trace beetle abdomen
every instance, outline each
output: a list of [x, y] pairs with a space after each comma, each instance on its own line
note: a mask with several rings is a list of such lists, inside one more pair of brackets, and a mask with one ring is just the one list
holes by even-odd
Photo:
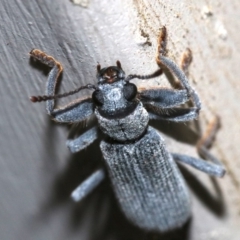
[[130, 144], [112, 143], [105, 141], [101, 141], [101, 148], [103, 156], [106, 162], [115, 193], [123, 211], [127, 217], [136, 225], [142, 228], [150, 230], [167, 231], [182, 226], [190, 216], [190, 202], [189, 195], [182, 176], [170, 154], [166, 150], [163, 140], [155, 129], [149, 127], [147, 132], [138, 142]]

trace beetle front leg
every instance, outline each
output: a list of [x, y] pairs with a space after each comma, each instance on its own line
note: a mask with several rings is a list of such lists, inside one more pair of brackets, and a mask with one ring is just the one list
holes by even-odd
[[[29, 52], [30, 56], [51, 68], [52, 68], [48, 76], [47, 84], [46, 85], [46, 89], [45, 93], [50, 96], [54, 95], [56, 90], [56, 86], [58, 81], [58, 79], [63, 70], [63, 68], [60, 62], [57, 61], [52, 57], [48, 55], [44, 52], [40, 50], [36, 49], [34, 49]], [[55, 100], [54, 99], [52, 100], [47, 100], [46, 103], [46, 107], [48, 114], [52, 115], [50, 114], [53, 112], [55, 104]]]
[[101, 168], [96, 171], [89, 177], [83, 182], [72, 192], [71, 196], [73, 200], [77, 202], [80, 201], [90, 193], [103, 181], [105, 177], [105, 173], [104, 169]]
[[[166, 36], [167, 32], [165, 27], [163, 27], [158, 40], [158, 52], [156, 60], [158, 65], [163, 69], [165, 73], [168, 73], [169, 71], [178, 78], [179, 82], [174, 85], [180, 85], [181, 90], [168, 90], [169, 92], [165, 89], [164, 90], [158, 89], [154, 94], [154, 90], [147, 90], [142, 93], [143, 98], [147, 98], [147, 101], [143, 102], [146, 108], [150, 113], [150, 119], [174, 121], [175, 122], [183, 122], [193, 120], [197, 118], [199, 114], [201, 107], [201, 103], [199, 97], [195, 91], [190, 85], [188, 80], [184, 72], [187, 73], [188, 67], [192, 60], [192, 55], [190, 49], [187, 49], [182, 58], [181, 65], [182, 70], [171, 60], [164, 56], [166, 53]], [[193, 107], [180, 108], [176, 106], [188, 101], [190, 98], [193, 103]], [[151, 97], [154, 102], [150, 102]], [[158, 92], [159, 96], [155, 97]]]
[[[173, 85], [175, 89], [161, 88], [145, 89], [141, 90], [139, 94], [141, 101], [145, 104], [150, 104], [160, 108], [170, 108], [175, 107], [187, 102], [189, 99], [189, 92], [185, 89], [182, 86], [179, 81], [173, 83]], [[181, 65], [180, 63], [181, 68], [186, 75], [188, 74], [188, 68], [192, 60], [192, 56], [191, 51], [190, 49], [187, 49], [184, 53], [181, 60]], [[159, 60], [157, 62], [160, 66]]]
[[[80, 122], [84, 121], [94, 113], [94, 107], [91, 98], [80, 100], [75, 101], [66, 106], [60, 107], [59, 108], [55, 107], [55, 98], [46, 101], [46, 106], [47, 112], [55, 121], [60, 122], [69, 123]], [[42, 51], [37, 49], [33, 49], [30, 53], [31, 57], [38, 60], [51, 68], [48, 78], [46, 86], [46, 96], [33, 97], [32, 101], [37, 102], [40, 97], [43, 101], [45, 97], [50, 96], [54, 96], [55, 94], [57, 82], [60, 75], [63, 69], [62, 65], [52, 57], [48, 55]]]
[[198, 117], [198, 114], [196, 108], [192, 107], [184, 108], [168, 108], [162, 109], [152, 105], [144, 104], [146, 105], [144, 105], [149, 112], [149, 118], [152, 120], [165, 120], [175, 122], [185, 122], [189, 121], [194, 120]]
[[72, 140], [67, 140], [66, 143], [67, 147], [69, 148], [72, 153], [75, 153], [80, 151], [84, 149], [94, 142], [98, 137], [98, 129], [97, 127], [93, 127], [77, 138]]
[[[198, 114], [201, 108], [201, 103], [198, 95], [195, 91], [190, 85], [188, 80], [185, 74], [173, 61], [166, 57], [165, 58], [166, 50], [166, 37], [167, 33], [165, 27], [163, 27], [158, 40], [158, 52], [156, 60], [159, 66], [160, 66], [164, 69], [169, 71], [177, 77], [183, 89], [186, 89], [189, 97], [190, 98], [192, 99], [193, 103], [196, 108], [196, 114]], [[187, 54], [185, 58], [189, 57]], [[183, 69], [184, 68], [184, 64], [182, 64]]]

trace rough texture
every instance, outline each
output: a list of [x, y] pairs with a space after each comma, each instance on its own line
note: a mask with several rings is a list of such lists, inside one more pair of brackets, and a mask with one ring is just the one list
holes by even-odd
[[95, 111], [96, 116], [98, 119], [100, 129], [108, 136], [114, 139], [122, 142], [127, 141], [132, 141], [140, 137], [144, 132], [147, 126], [149, 121], [149, 117], [147, 112], [143, 106], [141, 102], [139, 103], [138, 103], [136, 108], [127, 116], [123, 118], [110, 119], [102, 117], [97, 109]]
[[[44, 93], [47, 69], [29, 60], [28, 52], [33, 48], [38, 48], [52, 55], [65, 66], [60, 92], [68, 91], [87, 83], [96, 83], [96, 65], [99, 61], [103, 67], [112, 65], [119, 59], [126, 74], [135, 73], [141, 74], [150, 73], [158, 68], [154, 58], [159, 28], [165, 24], [168, 29], [168, 56], [178, 62], [182, 53], [188, 46], [193, 52], [193, 62], [189, 71], [191, 83], [200, 95], [203, 107], [199, 122], [192, 125], [155, 123], [156, 127], [180, 142], [170, 141], [166, 136], [168, 148], [175, 152], [186, 153], [194, 156], [195, 152], [194, 145], [199, 135], [199, 125], [204, 130], [208, 121], [217, 113], [221, 117], [222, 127], [213, 146], [213, 153], [225, 163], [228, 173], [222, 180], [215, 180], [193, 169], [182, 169], [192, 193], [193, 219], [188, 229], [181, 232], [182, 239], [197, 240], [214, 240], [239, 240], [240, 206], [240, 149], [238, 145], [240, 138], [239, 84], [240, 38], [238, 31], [240, 24], [239, 20], [240, 2], [236, 0], [230, 2], [216, 1], [194, 1], [185, 0], [180, 2], [176, 0], [164, 1], [90, 1], [82, 8], [66, 0], [50, 1], [37, 1], [1, 0], [0, 5], [0, 39], [1, 43], [0, 74], [1, 117], [0, 122], [1, 135], [0, 140], [0, 193], [0, 240], [27, 239], [35, 240], [46, 239], [132, 239], [152, 239], [150, 235], [130, 225], [118, 209], [108, 183], [76, 206], [69, 198], [71, 191], [93, 171], [101, 157], [97, 144], [90, 147], [82, 153], [74, 155], [70, 154], [65, 144], [68, 132], [65, 127], [52, 124], [46, 114], [44, 104], [30, 104], [28, 97], [32, 95], [40, 95]], [[136, 81], [138, 86], [166, 85], [164, 76], [148, 82], [144, 81]], [[78, 95], [59, 101], [64, 104], [81, 96]], [[178, 238], [173, 234], [167, 240]], [[87, 90], [83, 95], [90, 95]]]
[[190, 216], [191, 208], [190, 199], [186, 184], [176, 164], [167, 150], [163, 140], [154, 128], [149, 127], [146, 134], [136, 143], [130, 144], [109, 143], [105, 141], [101, 142], [101, 148], [117, 198], [126, 216], [136, 225], [144, 229], [159, 231], [163, 232], [182, 227], [186, 222]]

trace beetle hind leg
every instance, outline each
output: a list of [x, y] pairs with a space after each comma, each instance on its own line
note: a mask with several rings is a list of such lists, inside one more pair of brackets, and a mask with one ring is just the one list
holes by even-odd
[[71, 196], [74, 201], [77, 202], [81, 201], [84, 198], [88, 195], [103, 181], [105, 177], [105, 173], [104, 169], [101, 168], [97, 170], [83, 182], [72, 192]]
[[[190, 165], [193, 167], [210, 175], [219, 177], [223, 177], [226, 171], [222, 163], [214, 156], [209, 152], [209, 149], [213, 143], [217, 132], [220, 127], [220, 121], [219, 117], [215, 117], [214, 120], [209, 123], [207, 130], [200, 139], [197, 144], [197, 149], [199, 156], [203, 158], [203, 159], [191, 157], [186, 155], [174, 153], [172, 153], [174, 160]], [[205, 160], [209, 160], [210, 161], [205, 161]]]

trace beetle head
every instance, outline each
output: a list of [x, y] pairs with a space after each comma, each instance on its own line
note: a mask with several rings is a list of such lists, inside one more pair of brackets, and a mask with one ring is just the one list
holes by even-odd
[[98, 63], [97, 68], [97, 73], [98, 83], [102, 84], [106, 83], [110, 84], [115, 82], [121, 80], [125, 79], [125, 72], [122, 70], [121, 65], [119, 61], [116, 62], [117, 66], [112, 66], [104, 68], [101, 69], [101, 67]]

